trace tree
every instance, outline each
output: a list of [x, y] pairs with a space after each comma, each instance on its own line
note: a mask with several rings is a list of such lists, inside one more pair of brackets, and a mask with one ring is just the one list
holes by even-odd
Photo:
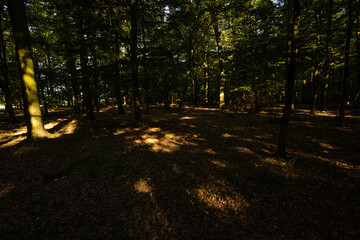
[[5, 98], [6, 111], [7, 111], [10, 123], [15, 123], [18, 121], [17, 120], [14, 113], [11, 94], [9, 84], [8, 73], [9, 75], [7, 63], [6, 46], [3, 35], [2, 15], [3, 11], [3, 6], [1, 3], [0, 8], [1, 6], [0, 13], [0, 47], [1, 49], [0, 54], [1, 76], [0, 82], [0, 86], [4, 94]]
[[345, 54], [344, 65], [344, 74], [342, 82], [341, 107], [340, 105], [340, 107], [338, 119], [338, 122], [339, 126], [342, 122], [345, 115], [345, 109], [347, 94], [347, 84], [349, 83], [350, 77], [350, 65], [349, 67], [350, 61], [350, 44], [352, 32], [353, 23], [352, 12], [352, 0], [348, 0], [347, 3], [347, 9], [348, 19], [346, 35], [345, 51], [344, 56]]
[[27, 127], [27, 138], [32, 139], [47, 138], [52, 136], [44, 127], [42, 119], [36, 83], [30, 43], [30, 36], [26, 19], [24, 3], [22, 0], [8, 0], [8, 4], [12, 27], [13, 34], [15, 42], [16, 53], [21, 84], [24, 103], [24, 110]]
[[288, 72], [286, 84], [285, 101], [285, 106], [283, 110], [283, 114], [281, 124], [279, 136], [278, 146], [276, 154], [281, 157], [286, 158], [286, 143], [288, 127], [290, 118], [291, 108], [293, 98], [294, 90], [295, 73], [296, 67], [296, 59], [298, 50], [297, 41], [299, 31], [300, 19], [300, 4], [299, 0], [293, 0], [288, 3], [293, 5], [291, 6], [292, 10], [292, 16], [290, 24], [291, 26], [290, 31], [291, 29], [290, 38], [290, 56], [288, 62]]
[[140, 120], [141, 122], [140, 101], [139, 87], [138, 74], [138, 63], [137, 48], [138, 40], [137, 42], [138, 32], [138, 22], [137, 24], [138, 18], [138, 0], [131, 0], [130, 14], [131, 16], [131, 37], [130, 41], [131, 57], [131, 73], [133, 97], [134, 113], [134, 119], [137, 124]]

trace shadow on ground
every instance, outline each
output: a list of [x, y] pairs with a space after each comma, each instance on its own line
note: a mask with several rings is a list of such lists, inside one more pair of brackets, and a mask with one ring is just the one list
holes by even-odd
[[290, 160], [285, 162], [272, 156], [276, 148], [279, 111], [270, 111], [259, 114], [248, 114], [221, 112], [215, 109], [189, 108], [181, 111], [165, 112], [158, 108], [154, 108], [151, 115], [145, 115], [143, 124], [135, 127], [131, 124], [132, 115], [117, 116], [116, 109], [108, 108], [99, 112], [95, 122], [82, 121], [80, 116], [58, 115], [52, 128], [63, 134], [60, 138], [31, 143], [24, 141], [2, 144], [0, 175], [1, 182], [0, 199], [0, 233], [3, 239], [242, 239], [358, 239], [360, 235], [359, 150], [358, 150], [360, 122], [356, 117], [341, 128], [332, 126], [332, 118], [324, 116], [308, 116], [301, 113], [295, 114], [289, 133], [289, 144]]

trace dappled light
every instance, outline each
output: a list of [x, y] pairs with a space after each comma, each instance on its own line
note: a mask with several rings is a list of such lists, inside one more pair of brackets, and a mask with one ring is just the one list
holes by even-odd
[[360, 239], [360, 151], [359, 147], [360, 133], [360, 42], [358, 0], [337, 1], [263, 0], [258, 1], [212, 0], [123, 1], [9, 0], [1, 3], [0, 12], [0, 240], [27, 239], [210, 239]]
[[151, 193], [151, 191], [152, 191], [150, 186], [148, 182], [148, 180], [144, 179], [140, 179], [134, 184], [134, 188], [137, 192], [142, 193]]
[[239, 214], [239, 212], [243, 211], [246, 208], [250, 206], [241, 196], [233, 194], [235, 196], [230, 196], [226, 194], [220, 193], [217, 189], [207, 188], [201, 187], [203, 188], [196, 189], [195, 192], [197, 198], [211, 208], [215, 208], [221, 210], [225, 212], [229, 211], [233, 211]]
[[14, 189], [14, 184], [10, 183], [6, 184], [0, 184], [0, 199], [10, 192]]
[[[219, 237], [225, 230], [229, 232], [240, 228], [249, 233], [254, 227], [268, 229], [263, 236], [270, 232], [284, 234], [281, 226], [289, 230], [301, 225], [301, 220], [288, 221], [286, 216], [290, 215], [316, 225], [319, 231], [324, 232], [326, 227], [316, 220], [330, 214], [333, 218], [345, 223], [351, 228], [356, 227], [352, 223], [356, 206], [348, 203], [355, 200], [354, 194], [360, 178], [359, 154], [356, 150], [357, 132], [344, 130], [351, 125], [328, 129], [328, 119], [321, 116], [310, 117], [304, 123], [301, 118], [302, 113], [294, 116], [292, 132], [297, 134], [290, 135], [289, 159], [275, 157], [277, 125], [267, 121], [277, 116], [277, 111], [251, 115], [187, 108], [185, 112], [169, 113], [154, 107], [154, 114], [139, 125], [129, 124], [127, 115], [113, 118], [114, 108], [106, 108], [106, 111], [99, 111], [96, 116], [99, 120], [91, 122], [70, 115], [66, 112], [51, 112], [55, 116], [45, 121], [45, 127], [51, 132], [58, 132], [61, 136], [38, 143], [25, 142], [26, 128], [18, 125], [10, 131], [6, 126], [1, 126], [1, 150], [6, 152], [1, 173], [3, 177], [0, 190], [1, 210], [5, 219], [18, 219], [22, 212], [32, 217], [20, 217], [20, 221], [35, 228], [37, 223], [31, 207], [43, 212], [37, 221], [46, 222], [56, 210], [55, 219], [65, 219], [61, 224], [68, 232], [82, 227], [122, 233], [126, 236], [144, 238], [201, 238], [203, 232], [216, 231]], [[75, 226], [66, 216], [78, 219], [65, 208], [81, 213]], [[340, 206], [330, 211], [321, 205]], [[297, 229], [287, 235], [297, 237]], [[30, 197], [27, 192], [31, 184], [33, 193]], [[43, 201], [46, 207], [39, 207], [38, 201]], [[18, 201], [14, 203], [14, 196], [20, 196]], [[343, 200], [335, 196], [344, 196]]]

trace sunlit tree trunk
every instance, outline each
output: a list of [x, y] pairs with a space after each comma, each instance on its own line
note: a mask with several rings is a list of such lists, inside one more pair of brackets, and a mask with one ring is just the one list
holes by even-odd
[[352, 29], [353, 25], [352, 10], [352, 0], [348, 0], [347, 15], [348, 13], [348, 21], [346, 34], [345, 51], [345, 58], [344, 63], [345, 61], [344, 70], [344, 74], [342, 82], [341, 106], [340, 107], [338, 119], [338, 122], [339, 126], [342, 122], [345, 115], [345, 110], [347, 94], [347, 84], [349, 83], [350, 77], [350, 71], [349, 67], [350, 57], [350, 45]]
[[135, 124], [141, 121], [140, 102], [139, 86], [138, 75], [138, 65], [137, 46], [138, 40], [137, 42], [138, 32], [138, 26], [137, 22], [138, 18], [138, 0], [131, 0], [130, 14], [131, 16], [131, 37], [130, 41], [131, 55], [131, 73], [133, 92], [134, 115]]
[[219, 64], [220, 75], [219, 90], [219, 108], [221, 109], [225, 108], [225, 85], [226, 81], [225, 72], [225, 64], [221, 39], [221, 33], [218, 26], [218, 20], [215, 18], [213, 25], [217, 47], [218, 52]]
[[2, 16], [3, 6], [1, 3], [0, 8], [1, 6], [0, 13], [0, 38], [1, 50], [0, 54], [1, 74], [1, 80], [0, 78], [1, 88], [5, 98], [5, 103], [6, 111], [8, 114], [10, 124], [11, 123], [16, 123], [17, 121], [16, 117], [15, 116], [12, 104], [11, 92], [10, 91], [8, 75], [8, 69], [7, 62], [6, 47], [5, 42], [3, 37]]
[[35, 79], [34, 68], [31, 52], [30, 40], [30, 36], [25, 14], [24, 2], [21, 0], [8, 0], [8, 4], [16, 50], [16, 54], [21, 82], [24, 104], [24, 110], [27, 127], [27, 135], [28, 139], [34, 139], [50, 137], [53, 136], [45, 130], [42, 119], [38, 96], [37, 87]]
[[294, 87], [296, 64], [296, 60], [298, 51], [297, 40], [299, 31], [300, 17], [300, 4], [299, 0], [293, 0], [288, 3], [292, 5], [292, 17], [290, 21], [291, 26], [290, 41], [290, 56], [288, 62], [288, 74], [286, 83], [285, 102], [279, 135], [278, 148], [276, 154], [284, 158], [286, 157], [286, 144], [287, 134], [290, 117], [291, 109], [291, 105], [294, 92]]

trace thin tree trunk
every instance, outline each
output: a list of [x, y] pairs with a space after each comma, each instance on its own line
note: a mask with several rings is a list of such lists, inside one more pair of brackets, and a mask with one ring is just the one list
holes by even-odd
[[188, 53], [187, 70], [186, 74], [185, 85], [183, 89], [182, 95], [178, 108], [181, 109], [183, 105], [187, 93], [188, 83], [191, 79], [192, 75], [192, 56], [194, 52], [193, 47], [193, 27], [192, 25], [189, 29], [189, 34]]
[[146, 41], [145, 26], [144, 17], [142, 14], [142, 19], [141, 17], [143, 28], [142, 26], [142, 31], [143, 47], [145, 51], [144, 51], [143, 55], [143, 59], [144, 77], [144, 82], [145, 98], [145, 102], [146, 106], [145, 110], [145, 114], [149, 114], [150, 113], [150, 109], [149, 104], [150, 106], [150, 101], [149, 90], [150, 92], [149, 85], [149, 76], [148, 78], [149, 71], [148, 73], [147, 59], [146, 52], [145, 52], [147, 47], [146, 45]]
[[1, 48], [0, 57], [2, 77], [1, 82], [1, 88], [3, 92], [5, 98], [5, 102], [6, 110], [8, 114], [10, 124], [11, 123], [16, 123], [17, 121], [16, 117], [15, 116], [13, 108], [12, 103], [11, 93], [9, 85], [7, 59], [5, 42], [3, 36], [2, 20], [2, 16], [3, 6], [1, 3], [0, 8], [1, 6], [0, 13], [0, 40]]
[[357, 60], [357, 88], [360, 92], [360, 15], [358, 12], [357, 21], [357, 27], [355, 33], [356, 31], [356, 42]]
[[27, 136], [29, 140], [34, 139], [51, 137], [52, 135], [46, 131], [43, 124], [38, 96], [36, 81], [35, 82], [34, 68], [31, 51], [30, 40], [30, 36], [25, 14], [24, 2], [21, 0], [8, 0], [8, 5], [9, 11], [15, 43], [16, 53], [21, 84], [24, 102], [24, 109], [27, 127]]
[[315, 69], [313, 81], [312, 83], [313, 87], [310, 111], [310, 114], [316, 114], [316, 105], [318, 100], [319, 92], [319, 84], [321, 80], [320, 64], [321, 54], [320, 50], [321, 40], [321, 24], [322, 26], [320, 13], [319, 6], [315, 6], [316, 22], [317, 35], [316, 38], [316, 48], [315, 55], [316, 53], [315, 62]]
[[137, 47], [138, 27], [137, 22], [138, 16], [137, 18], [138, 12], [138, 0], [131, 0], [130, 14], [131, 16], [131, 38], [130, 42], [131, 54], [131, 69], [132, 73], [131, 73], [133, 92], [134, 115], [134, 119], [135, 123], [141, 122], [140, 101], [139, 87], [138, 74], [138, 64]]
[[345, 110], [347, 94], [347, 84], [349, 83], [350, 77], [349, 65], [350, 57], [349, 58], [350, 52], [350, 45], [352, 29], [353, 25], [352, 10], [352, 0], [348, 0], [348, 10], [347, 8], [348, 14], [348, 20], [346, 36], [345, 51], [345, 57], [344, 74], [342, 84], [341, 104], [339, 112], [338, 122], [339, 126], [342, 122], [345, 116]]
[[99, 85], [99, 81], [98, 66], [98, 62], [96, 52], [96, 50], [94, 46], [92, 50], [93, 60], [93, 68], [94, 70], [92, 75], [93, 89], [93, 97], [95, 110], [98, 112], [100, 110], [100, 106]]
[[320, 101], [319, 110], [322, 111], [324, 110], [326, 106], [326, 102], [328, 86], [329, 82], [330, 74], [331, 67], [330, 69], [331, 53], [331, 46], [333, 30], [332, 29], [332, 25], [333, 5], [333, 0], [329, 0], [328, 4], [327, 15], [327, 25], [326, 29], [327, 31], [325, 47], [325, 52], [326, 50], [325, 56], [324, 73], [324, 77], [322, 83], [320, 95]]
[[209, 71], [208, 64], [209, 66], [208, 59], [208, 53], [209, 43], [208, 40], [205, 46], [205, 60], [203, 64], [204, 68], [204, 76], [205, 94], [205, 103], [208, 104], [209, 104], [209, 91], [210, 93], [209, 84]]
[[94, 120], [95, 116], [93, 110], [92, 98], [91, 95], [90, 82], [88, 70], [88, 48], [86, 40], [86, 29], [85, 31], [86, 24], [84, 20], [85, 19], [80, 19], [79, 26], [80, 49], [80, 62], [82, 75], [83, 97], [83, 102], [85, 109], [86, 113], [86, 117], [90, 120]]
[[279, 135], [278, 149], [276, 154], [281, 157], [286, 158], [286, 144], [287, 134], [290, 117], [291, 109], [291, 105], [294, 92], [294, 86], [296, 65], [296, 61], [298, 49], [297, 42], [300, 20], [300, 4], [299, 0], [293, 0], [289, 2], [293, 4], [292, 8], [293, 8], [292, 14], [291, 25], [290, 50], [290, 56], [288, 64], [288, 73], [286, 85], [285, 100], [285, 105], [283, 113]]
[[125, 111], [123, 105], [124, 104], [123, 100], [123, 96], [121, 93], [120, 80], [121, 82], [120, 71], [120, 48], [118, 43], [118, 39], [116, 37], [115, 42], [115, 56], [116, 54], [115, 65], [116, 63], [115, 69], [116, 73], [115, 74], [116, 77], [114, 85], [117, 103], [118, 108], [118, 112], [121, 116], [121, 114], [125, 114]]
[[37, 84], [38, 82], [40, 94], [43, 102], [44, 108], [44, 116], [48, 116], [49, 115], [48, 111], [47, 100], [45, 94], [43, 83], [41, 79], [41, 77], [39, 73], [39, 61], [36, 54], [34, 56], [35, 66], [35, 70], [36, 74], [35, 78], [37, 78], [38, 79]]
[[165, 110], [170, 111], [169, 94], [169, 78], [168, 69], [166, 69], [163, 77], [163, 85], [164, 83], [163, 90], [164, 88], [163, 92], [163, 96], [164, 106]]
[[213, 28], [214, 28], [215, 35], [217, 46], [219, 62], [220, 77], [219, 86], [219, 108], [221, 109], [225, 108], [225, 86], [226, 82], [225, 71], [225, 63], [223, 54], [223, 50], [221, 40], [221, 32], [220, 32], [218, 27], [218, 23], [217, 18], [215, 21], [214, 19], [214, 24]]

